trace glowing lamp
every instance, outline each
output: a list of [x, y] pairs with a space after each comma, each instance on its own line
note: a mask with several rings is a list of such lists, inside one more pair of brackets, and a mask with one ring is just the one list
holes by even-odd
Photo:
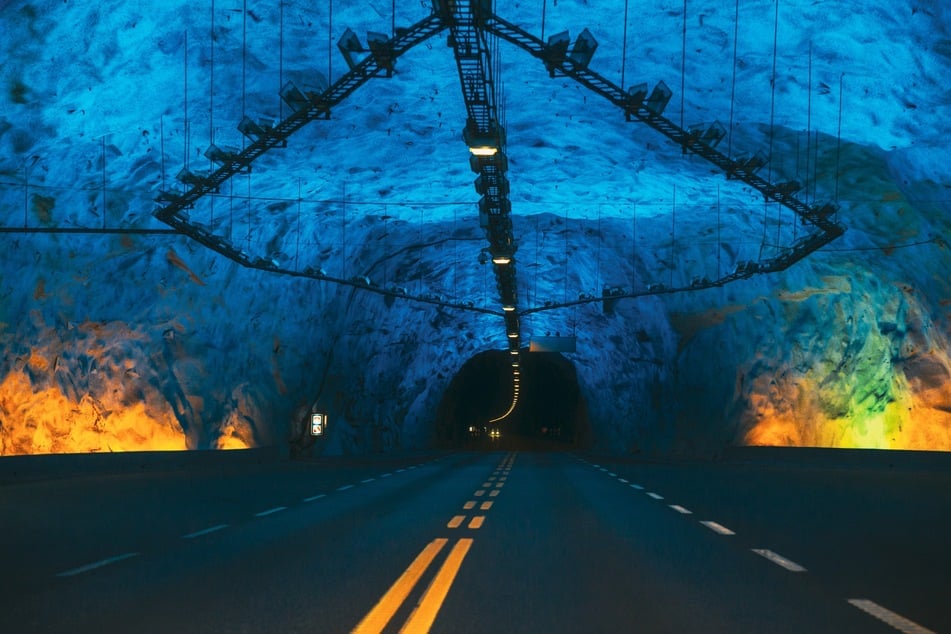
[[327, 423], [327, 416], [322, 413], [312, 413], [311, 418], [311, 436], [323, 436]]
[[469, 120], [466, 127], [463, 131], [463, 139], [473, 156], [480, 157], [491, 157], [496, 155], [504, 142], [504, 130], [493, 122], [488, 128], [481, 131], [475, 121]]
[[518, 333], [516, 332], [509, 332], [508, 335], [509, 338], [513, 338], [513, 339], [518, 337]]
[[472, 155], [477, 156], [483, 157], [494, 156], [498, 152], [498, 148], [494, 147], [486, 146], [479, 146], [477, 147], [470, 147], [469, 149]]
[[497, 265], [508, 265], [511, 261], [511, 257], [507, 255], [497, 255], [492, 257], [492, 262]]
[[515, 311], [515, 306], [512, 304], [504, 304], [502, 308], [504, 312], [511, 312]]

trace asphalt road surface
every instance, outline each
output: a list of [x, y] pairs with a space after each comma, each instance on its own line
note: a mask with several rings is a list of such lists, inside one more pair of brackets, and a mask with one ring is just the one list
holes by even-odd
[[526, 632], [837, 632], [951, 632], [951, 474], [944, 470], [721, 463], [656, 463], [578, 453], [499, 450], [395, 456], [376, 459], [232, 464], [225, 460], [176, 468], [0, 482], [0, 631], [5, 632]]

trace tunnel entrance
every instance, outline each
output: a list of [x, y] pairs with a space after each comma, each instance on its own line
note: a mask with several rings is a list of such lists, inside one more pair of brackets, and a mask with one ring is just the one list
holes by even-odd
[[453, 378], [440, 403], [437, 413], [437, 436], [441, 445], [458, 447], [492, 449], [560, 449], [583, 446], [589, 436], [586, 404], [581, 394], [574, 365], [559, 353], [523, 351], [521, 355], [521, 392], [517, 408], [506, 419], [493, 423], [489, 421], [503, 414], [511, 405], [512, 385], [512, 369], [508, 352], [492, 350], [480, 353], [469, 359]]

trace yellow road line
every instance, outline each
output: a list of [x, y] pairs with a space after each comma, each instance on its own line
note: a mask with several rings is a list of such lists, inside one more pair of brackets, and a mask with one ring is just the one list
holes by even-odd
[[464, 510], [470, 510], [474, 508], [477, 502], [473, 501], [467, 501], [464, 505]]
[[448, 523], [446, 527], [452, 529], [457, 528], [465, 521], [465, 516], [461, 515], [456, 515]]
[[495, 490], [490, 491], [489, 496], [492, 497], [496, 497], [499, 493], [500, 491], [497, 489], [493, 489]]
[[486, 501], [481, 504], [480, 509], [481, 510], [488, 510], [492, 508], [493, 502], [491, 501]]
[[480, 490], [482, 489], [475, 491], [474, 495], [478, 497], [480, 497], [484, 495], [485, 494], [485, 490]]
[[379, 633], [383, 630], [409, 594], [412, 589], [440, 551], [444, 547], [448, 540], [444, 538], [437, 538], [425, 547], [417, 557], [391, 587], [375, 606], [353, 630], [353, 634], [360, 634]]
[[481, 528], [485, 520], [485, 516], [474, 516], [471, 520], [468, 526], [469, 529], [477, 529]]
[[408, 620], [400, 631], [401, 633], [416, 634], [429, 631], [445, 599], [459, 569], [472, 543], [472, 539], [465, 538], [460, 540], [456, 543], [445, 561]]

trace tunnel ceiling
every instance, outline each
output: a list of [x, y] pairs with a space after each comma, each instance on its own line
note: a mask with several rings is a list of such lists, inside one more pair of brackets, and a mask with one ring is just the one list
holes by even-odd
[[[402, 34], [434, 13], [432, 2], [250, 1], [76, 2], [9, 0], [0, 4], [3, 93], [0, 102], [0, 199], [10, 259], [3, 271], [3, 339], [8, 377], [24, 369], [33, 388], [59, 380], [71, 402], [104, 392], [84, 355], [68, 361], [55, 344], [36, 361], [39, 337], [76, 338], [83, 320], [116, 320], [111, 326], [81, 332], [92, 341], [146, 341], [138, 355], [167, 379], [149, 379], [171, 427], [191, 417], [238, 429], [287, 395], [285, 414], [335, 381], [333, 371], [312, 378], [305, 359], [287, 363], [288, 341], [312, 338], [316, 356], [362, 369], [369, 355], [384, 376], [383, 360], [434, 366], [443, 387], [468, 354], [508, 347], [497, 291], [491, 265], [480, 264], [487, 246], [464, 131], [467, 115], [454, 54], [445, 30], [404, 51], [389, 76], [372, 78], [241, 173], [181, 212], [186, 224], [257, 270], [239, 278], [200, 244], [172, 235], [155, 214], [188, 188], [182, 169], [201, 176], [218, 168], [206, 155], [210, 147], [246, 149], [253, 140], [237, 130], [241, 119], [283, 121], [292, 110], [279, 93], [290, 83], [306, 91], [334, 84], [351, 71], [337, 44], [349, 29], [364, 44]], [[718, 121], [726, 133], [715, 148], [731, 160], [765, 157], [755, 175], [775, 185], [797, 182], [792, 194], [811, 210], [832, 202], [845, 233], [786, 271], [715, 289], [622, 303], [614, 314], [599, 304], [547, 310], [612, 293], [636, 295], [703, 288], [751, 262], [773, 262], [815, 229], [814, 224], [678, 144], [563, 73], [551, 75], [543, 62], [503, 38], [488, 34], [500, 122], [504, 125], [522, 338], [560, 332], [579, 336], [578, 373], [595, 427], [619, 401], [653, 421], [674, 392], [693, 388], [699, 395], [671, 417], [703, 419], [709, 410], [734, 423], [717, 437], [746, 438], [766, 420], [787, 421], [758, 438], [836, 444], [837, 432], [806, 430], [792, 410], [833, 422], [854, 419], [870, 434], [857, 410], [881, 417], [911, 392], [941, 426], [951, 401], [947, 341], [949, 198], [948, 153], [951, 14], [941, 1], [695, 0], [655, 3], [532, 0], [494, 4], [504, 21], [544, 43], [565, 30], [573, 43], [586, 28], [598, 45], [586, 68], [622, 90], [665, 83], [673, 95], [662, 114], [679, 127], [705, 131]], [[260, 329], [269, 331], [249, 354], [274, 377], [256, 398], [234, 359], [196, 362], [209, 349], [226, 351]], [[380, 410], [414, 411], [438, 402], [418, 369], [399, 387], [381, 387]], [[411, 319], [348, 293], [367, 282], [377, 290], [429, 301]], [[434, 349], [440, 339], [456, 338], [460, 358], [450, 363]], [[242, 323], [232, 336], [219, 322], [223, 305]], [[124, 350], [115, 352], [115, 374], [129, 376]], [[336, 281], [289, 280], [275, 269]], [[843, 343], [829, 346], [815, 332], [837, 332]], [[608, 441], [631, 448], [629, 428]], [[416, 323], [425, 323], [433, 334], [404, 335]], [[194, 387], [216, 375], [228, 388]], [[380, 354], [381, 339], [401, 351]], [[626, 396], [630, 384], [650, 396]], [[342, 353], [338, 341], [359, 341]], [[815, 392], [817, 404], [795, 395]], [[270, 315], [278, 296], [281, 316]]]
[[[361, 3], [283, 3], [220, 2], [82, 6], [75, 3], [5, 3], [7, 98], [3, 115], [3, 188], [12, 208], [25, 212], [8, 216], [6, 226], [159, 228], [151, 213], [161, 192], [189, 190], [175, 178], [184, 167], [198, 174], [220, 168], [204, 155], [211, 144], [240, 149], [251, 142], [236, 129], [243, 116], [278, 122], [292, 113], [277, 93], [290, 81], [308, 91], [337, 80], [350, 70], [336, 44], [348, 28], [366, 45], [366, 32], [385, 33], [424, 21], [433, 9], [428, 3]], [[816, 210], [829, 201], [842, 205], [837, 218], [847, 227], [850, 201], [841, 199], [842, 143], [889, 149], [941, 147], [949, 104], [939, 80], [948, 61], [939, 36], [946, 18], [938, 3], [852, 3], [696, 2], [650, 7], [563, 2], [500, 3], [496, 12], [512, 25], [542, 39], [568, 29], [574, 41], [584, 28], [596, 38], [598, 48], [587, 67], [620, 88], [665, 82], [674, 93], [664, 115], [686, 128], [718, 122], [730, 129], [718, 149], [739, 162], [759, 153], [768, 161], [757, 173], [774, 184], [800, 183], [796, 195]], [[370, 80], [332, 108], [329, 118], [312, 122], [255, 162], [252, 174], [236, 176], [187, 211], [188, 220], [256, 260], [291, 271], [321, 271], [342, 281], [365, 274], [367, 265], [353, 247], [366, 232], [392, 237], [391, 252], [455, 236], [453, 281], [402, 271], [389, 286], [460, 304], [492, 305], [480, 287], [478, 214], [462, 129], [467, 118], [445, 30], [400, 55], [391, 77]], [[489, 35], [505, 131], [516, 236], [521, 222], [549, 214], [575, 224], [644, 223], [632, 249], [671, 249], [670, 256], [625, 285], [628, 290], [717, 278], [740, 262], [777, 257], [811, 228], [778, 204], [765, 205], [758, 193], [643, 125], [562, 73], [552, 79], [539, 59]], [[697, 242], [715, 227], [733, 255], [714, 272], [709, 262], [677, 264], [676, 244]], [[544, 245], [519, 244], [521, 261], [567, 260], [570, 248], [553, 239]], [[563, 301], [628, 281], [601, 274], [584, 288], [567, 289]], [[553, 302], [522, 279], [523, 309]], [[829, 32], [825, 20], [836, 13], [849, 17], [842, 28]], [[442, 237], [417, 229], [440, 224]], [[618, 230], [599, 228], [609, 241]]]

